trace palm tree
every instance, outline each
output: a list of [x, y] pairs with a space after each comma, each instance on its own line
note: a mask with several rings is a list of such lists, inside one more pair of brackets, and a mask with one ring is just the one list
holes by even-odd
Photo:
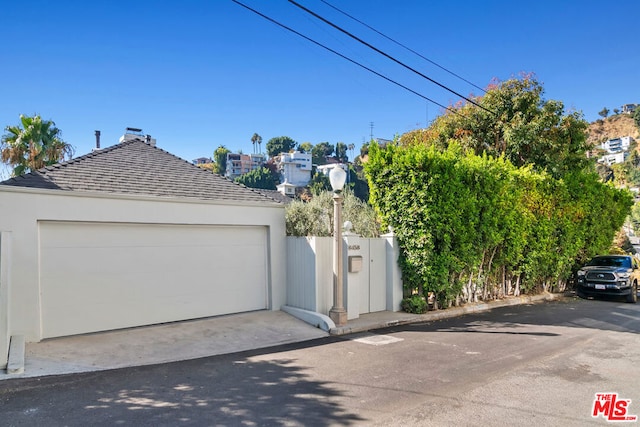
[[[259, 134], [255, 133], [254, 133], [251, 139], [252, 142], [254, 147], [254, 153], [257, 153], [261, 151], [260, 146], [262, 142], [262, 138]], [[258, 147], [259, 151], [256, 151], [256, 144], [258, 144]]]
[[38, 115], [31, 117], [20, 115], [21, 125], [15, 126], [7, 126], [0, 142], [0, 157], [3, 162], [14, 168], [12, 173], [14, 177], [58, 162], [73, 156], [74, 148], [60, 138], [61, 132], [55, 125], [54, 121], [44, 120]]

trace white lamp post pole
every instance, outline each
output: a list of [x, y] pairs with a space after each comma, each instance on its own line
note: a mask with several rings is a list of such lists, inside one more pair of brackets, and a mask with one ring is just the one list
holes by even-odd
[[340, 166], [336, 166], [331, 171], [329, 175], [331, 185], [334, 191], [333, 202], [334, 200], [334, 225], [333, 248], [334, 255], [333, 266], [333, 306], [329, 312], [329, 316], [337, 326], [342, 326], [347, 324], [347, 313], [344, 307], [343, 296], [343, 269], [342, 248], [343, 246], [341, 228], [341, 218], [342, 202], [343, 198], [341, 194], [346, 178], [346, 173]]

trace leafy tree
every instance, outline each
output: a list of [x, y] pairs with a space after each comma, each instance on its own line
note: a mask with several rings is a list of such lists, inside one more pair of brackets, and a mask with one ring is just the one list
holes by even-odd
[[603, 182], [607, 182], [615, 180], [614, 179], [614, 173], [613, 169], [609, 166], [603, 163], [598, 163], [596, 166], [596, 171], [600, 177], [600, 178]]
[[264, 167], [262, 167], [251, 171], [236, 178], [235, 182], [245, 185], [246, 187], [270, 190], [276, 190], [276, 184], [273, 178], [273, 176], [270, 170]]
[[42, 120], [41, 115], [28, 116], [20, 115], [20, 124], [16, 126], [9, 126], [5, 128], [6, 133], [2, 137], [0, 141], [0, 156], [3, 163], [13, 167], [12, 175], [16, 176], [51, 165], [72, 157], [75, 148], [61, 139], [61, 131], [56, 127], [54, 122], [49, 120]]
[[314, 145], [309, 142], [304, 142], [299, 145], [298, 150], [303, 153], [311, 153]]
[[[331, 191], [325, 191], [314, 196], [309, 202], [295, 201], [286, 206], [285, 213], [287, 235], [294, 236], [331, 236], [333, 232], [333, 200]], [[353, 195], [349, 190], [344, 190], [343, 221], [351, 221], [353, 225], [353, 232], [363, 237], [379, 237], [380, 226], [374, 209]]]
[[633, 118], [639, 130], [640, 130], [640, 106], [639, 107], [638, 106], [634, 112], [633, 117]]
[[618, 115], [620, 112], [621, 111], [617, 108], [614, 108], [613, 111], [615, 115]]
[[598, 113], [601, 117], [606, 118], [607, 118], [610, 112], [610, 110], [605, 107], [605, 108]]
[[272, 175], [273, 181], [276, 185], [280, 183], [280, 175], [278, 167], [274, 159], [270, 158], [264, 163], [264, 167], [268, 169]]
[[[259, 134], [255, 133], [254, 133], [251, 139], [253, 145], [254, 153], [259, 153], [261, 152], [261, 148], [260, 147], [262, 142], [262, 138]], [[256, 147], [256, 143], [257, 145], [259, 147]]]
[[323, 192], [332, 190], [330, 182], [329, 177], [319, 172], [315, 172], [312, 177], [312, 178], [307, 186], [313, 195], [317, 195]]
[[631, 211], [630, 216], [630, 220], [634, 231], [636, 235], [640, 234], [640, 203], [635, 203], [632, 208]]
[[297, 144], [294, 140], [289, 137], [285, 136], [271, 138], [266, 145], [267, 154], [271, 157], [277, 156], [282, 153], [287, 153], [294, 149]]
[[402, 136], [399, 141], [400, 145], [413, 145], [418, 144], [436, 147], [443, 151], [452, 143], [456, 143], [465, 151], [469, 151], [479, 155], [483, 153], [496, 157], [503, 155], [517, 167], [531, 165], [538, 170], [547, 170], [555, 176], [560, 176], [572, 170], [588, 168], [593, 163], [584, 155], [590, 147], [586, 141], [586, 131], [588, 124], [579, 112], [565, 114], [563, 104], [558, 101], [543, 99], [543, 87], [530, 75], [525, 75], [520, 79], [514, 79], [492, 85], [483, 97], [476, 98], [476, 102], [481, 104], [485, 109], [479, 108], [473, 104], [459, 105], [452, 107], [455, 112], [450, 112], [437, 118], [431, 125], [429, 129], [412, 131]]
[[227, 154], [232, 152], [223, 145], [220, 145], [214, 152], [213, 157], [214, 155], [214, 163], [213, 172], [222, 175], [226, 174]]
[[348, 148], [346, 144], [342, 142], [338, 142], [335, 147], [335, 151], [336, 157], [341, 163], [346, 163], [348, 162], [348, 158], [347, 151]]
[[318, 165], [322, 165], [327, 163], [326, 158], [332, 155], [334, 151], [334, 146], [328, 142], [322, 142], [315, 145], [312, 150], [312, 163]]
[[360, 153], [360, 157], [364, 157], [368, 155], [369, 147], [369, 143], [365, 143], [361, 146]]
[[356, 197], [365, 202], [368, 202], [369, 198], [369, 189], [362, 165], [358, 164], [349, 164], [349, 174], [348, 185], [351, 190]]

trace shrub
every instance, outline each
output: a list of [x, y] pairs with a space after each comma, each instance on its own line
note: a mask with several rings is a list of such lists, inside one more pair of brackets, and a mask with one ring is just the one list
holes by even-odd
[[402, 300], [401, 306], [404, 311], [408, 313], [421, 314], [426, 313], [428, 309], [428, 304], [424, 296], [418, 295], [413, 295]]
[[[285, 212], [287, 236], [331, 236], [333, 232], [333, 201], [331, 192], [325, 191], [313, 197], [309, 202], [295, 201], [287, 205]], [[363, 237], [378, 237], [380, 228], [376, 213], [373, 208], [353, 195], [351, 191], [347, 190], [343, 193], [344, 197], [342, 216], [342, 221], [351, 221], [353, 226], [353, 232]]]

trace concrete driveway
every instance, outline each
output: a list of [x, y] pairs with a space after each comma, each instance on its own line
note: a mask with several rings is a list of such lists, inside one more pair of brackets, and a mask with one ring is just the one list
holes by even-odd
[[0, 381], [9, 379], [35, 377], [96, 371], [181, 361], [271, 347], [283, 344], [298, 343], [323, 337], [358, 333], [398, 325], [438, 320], [510, 305], [529, 304], [563, 297], [559, 294], [540, 294], [542, 295], [514, 297], [483, 303], [470, 304], [445, 310], [431, 311], [421, 315], [398, 312], [385, 311], [360, 315], [358, 319], [350, 320], [347, 325], [333, 328], [328, 332], [311, 325], [283, 311], [259, 311], [151, 326], [50, 339], [35, 343], [27, 343], [24, 352], [24, 373], [10, 374], [0, 370]]
[[161, 363], [193, 359], [315, 339], [329, 334], [281, 311], [257, 311], [204, 319], [59, 338], [26, 344], [24, 373], [11, 375], [1, 372], [0, 380], [105, 370], [132, 366], [151, 365]]

